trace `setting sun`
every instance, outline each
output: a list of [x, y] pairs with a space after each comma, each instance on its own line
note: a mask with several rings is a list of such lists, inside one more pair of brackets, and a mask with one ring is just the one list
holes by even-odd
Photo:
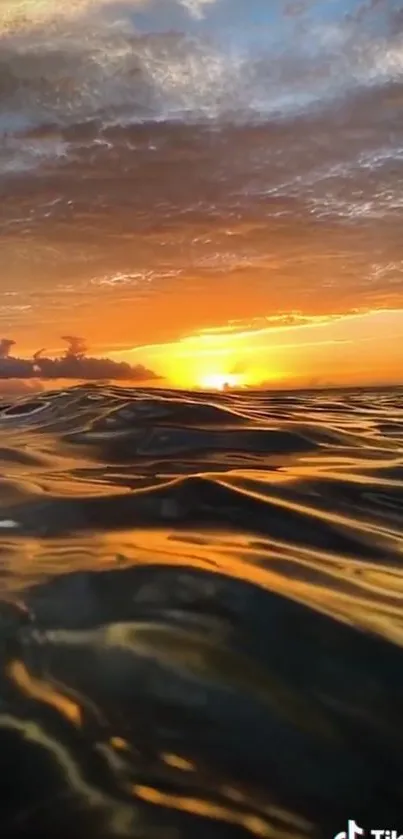
[[227, 387], [225, 386], [232, 387], [242, 386], [242, 378], [240, 375], [236, 374], [213, 373], [204, 376], [200, 380], [199, 384], [202, 388], [219, 390], [223, 390]]

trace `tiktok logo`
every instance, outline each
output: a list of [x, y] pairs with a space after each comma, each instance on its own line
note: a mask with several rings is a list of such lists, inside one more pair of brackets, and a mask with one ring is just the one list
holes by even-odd
[[399, 834], [397, 830], [373, 829], [367, 832], [362, 828], [353, 820], [348, 820], [347, 831], [342, 831], [335, 835], [332, 839], [355, 839], [358, 837], [366, 835], [372, 837], [375, 839], [403, 839], [403, 834]]
[[335, 836], [334, 839], [354, 839], [359, 836], [363, 836], [365, 832], [362, 828], [357, 825], [354, 820], [348, 820], [348, 826], [347, 831], [342, 831]]

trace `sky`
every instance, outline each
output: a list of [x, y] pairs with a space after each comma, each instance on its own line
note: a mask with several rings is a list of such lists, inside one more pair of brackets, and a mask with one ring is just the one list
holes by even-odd
[[339, 0], [266, 3], [261, 0], [76, 0], [60, 11], [52, 0], [0, 0], [0, 249], [3, 273], [0, 283], [0, 337], [17, 341], [12, 354], [28, 357], [42, 346], [50, 357], [63, 353], [62, 334], [83, 336], [92, 354], [148, 370], [174, 387], [235, 385], [288, 387], [402, 383], [403, 353], [403, 13], [399, 2]]

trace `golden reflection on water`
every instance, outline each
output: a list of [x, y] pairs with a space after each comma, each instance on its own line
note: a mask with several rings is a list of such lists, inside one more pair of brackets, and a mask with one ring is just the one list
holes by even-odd
[[79, 705], [66, 696], [60, 693], [49, 683], [43, 680], [35, 678], [31, 675], [22, 661], [14, 660], [8, 665], [7, 670], [9, 676], [24, 693], [33, 698], [51, 705], [70, 721], [77, 726], [81, 726], [82, 722], [82, 713]]
[[[337, 398], [341, 413], [329, 418], [325, 396], [230, 396], [234, 427], [228, 426], [228, 412], [188, 396], [147, 397], [103, 389], [103, 410], [95, 402], [93, 423], [87, 412], [87, 389], [81, 390], [64, 425], [68, 402], [52, 430], [29, 432], [29, 412], [24, 419], [24, 438], [5, 430], [0, 498], [4, 505], [0, 567], [5, 599], [26, 605], [15, 617], [10, 601], [5, 612], [8, 637], [16, 629], [5, 672], [11, 691], [47, 722], [60, 715], [78, 760], [32, 721], [24, 727], [24, 737], [45, 739], [68, 785], [80, 799], [106, 813], [117, 835], [127, 835], [143, 811], [162, 821], [168, 835], [189, 823], [191, 813], [206, 819], [213, 834], [219, 821], [266, 839], [300, 837], [309, 833], [334, 797], [333, 780], [357, 801], [368, 764], [366, 749], [374, 749], [374, 764], [395, 760], [400, 741], [399, 647], [403, 647], [401, 540], [400, 526], [402, 481], [400, 397], [393, 393], [379, 399], [365, 393]], [[102, 762], [128, 804], [115, 802], [79, 772], [89, 752]], [[373, 427], [359, 417], [362, 403], [374, 416]], [[310, 770], [299, 772], [299, 760], [313, 756]], [[102, 432], [106, 408], [110, 430]], [[312, 794], [314, 806], [301, 806]], [[25, 460], [15, 454], [24, 445]], [[234, 771], [228, 758], [240, 761]], [[309, 422], [303, 416], [310, 401]]]
[[264, 839], [300, 839], [301, 834], [285, 829], [274, 828], [260, 817], [250, 813], [241, 813], [227, 807], [198, 798], [167, 794], [150, 787], [139, 785], [133, 785], [133, 793], [138, 797], [155, 804], [177, 809], [212, 819], [220, 819], [228, 823], [241, 825], [255, 836], [264, 837]]
[[127, 741], [123, 738], [119, 736], [114, 736], [110, 738], [109, 742], [111, 746], [119, 751], [129, 751], [130, 747]]
[[[63, 796], [70, 797], [76, 795], [82, 806], [97, 809], [103, 813], [105, 819], [115, 831], [116, 836], [129, 835], [128, 828], [133, 820], [133, 812], [131, 808], [117, 802], [87, 781], [81, 767], [65, 745], [53, 736], [49, 734], [41, 724], [33, 719], [20, 719], [12, 714], [0, 713], [0, 733], [2, 729], [17, 732], [22, 736], [27, 743], [39, 747], [54, 760], [56, 770], [61, 772], [65, 789], [58, 796], [58, 800], [49, 802], [49, 809], [61, 803]], [[25, 812], [23, 806], [16, 820], [23, 821], [31, 814]]]
[[193, 763], [186, 759], [178, 755], [172, 754], [162, 754], [161, 756], [163, 761], [168, 765], [174, 768], [184, 771], [191, 772], [195, 771], [195, 767]]
[[[207, 529], [201, 532], [163, 528], [153, 529], [139, 528], [84, 535], [79, 538], [72, 536], [68, 540], [27, 538], [24, 542], [10, 539], [0, 564], [13, 568], [13, 577], [6, 583], [10, 588], [9, 595], [15, 594], [48, 574], [78, 571], [123, 570], [137, 564], [183, 565], [211, 571], [216, 570], [240, 580], [246, 580], [346, 622], [380, 634], [396, 643], [403, 644], [403, 629], [401, 625], [403, 573], [400, 567], [386, 563], [383, 569], [378, 562], [362, 561], [353, 556], [342, 556], [330, 549], [324, 550], [249, 534]], [[402, 550], [395, 533], [393, 540], [397, 552]], [[392, 537], [389, 532], [384, 538], [387, 544]]]

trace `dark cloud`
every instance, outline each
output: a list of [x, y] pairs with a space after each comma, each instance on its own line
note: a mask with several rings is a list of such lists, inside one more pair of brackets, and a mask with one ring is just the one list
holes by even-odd
[[7, 358], [9, 355], [11, 348], [15, 343], [13, 340], [7, 339], [0, 339], [0, 359]]
[[87, 351], [87, 347], [84, 339], [76, 336], [62, 336], [62, 340], [66, 341], [68, 344], [68, 348], [66, 352], [66, 357], [73, 358], [84, 358]]
[[126, 362], [117, 362], [108, 358], [98, 358], [86, 356], [86, 345], [83, 339], [73, 336], [64, 336], [63, 340], [67, 341], [68, 347], [64, 355], [58, 358], [51, 358], [44, 355], [46, 349], [41, 349], [34, 353], [32, 359], [25, 359], [11, 356], [10, 351], [15, 342], [8, 339], [0, 339], [0, 380], [21, 380], [42, 379], [46, 380], [61, 379], [101, 380], [108, 379], [125, 381], [142, 382], [161, 379], [154, 371], [148, 369], [142, 365], [133, 366]]

